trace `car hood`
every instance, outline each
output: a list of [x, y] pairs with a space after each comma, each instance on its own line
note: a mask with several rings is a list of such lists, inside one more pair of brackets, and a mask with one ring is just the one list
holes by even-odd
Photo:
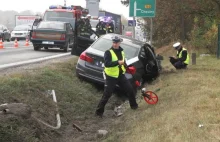
[[28, 33], [30, 31], [12, 31], [12, 33]]

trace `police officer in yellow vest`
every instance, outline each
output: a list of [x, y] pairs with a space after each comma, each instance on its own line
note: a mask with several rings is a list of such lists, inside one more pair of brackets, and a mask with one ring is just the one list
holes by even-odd
[[177, 58], [175, 57], [170, 57], [170, 61], [173, 66], [177, 69], [186, 69], [188, 64], [189, 64], [190, 57], [189, 59], [189, 54], [186, 48], [183, 48], [181, 44], [179, 43], [181, 42], [176, 42], [178, 43], [173, 44], [174, 49], [177, 50]]
[[126, 91], [129, 101], [131, 109], [137, 109], [138, 107], [138, 105], [135, 98], [135, 93], [133, 88], [131, 84], [127, 79], [125, 76], [126, 68], [125, 69], [126, 64], [125, 61], [125, 57], [123, 49], [120, 46], [121, 41], [122, 43], [122, 39], [121, 38], [117, 36], [113, 36], [112, 39], [113, 43], [111, 48], [105, 52], [104, 57], [104, 62], [105, 66], [104, 71], [105, 86], [104, 93], [100, 101], [96, 110], [96, 115], [100, 117], [104, 116], [103, 115], [105, 106], [112, 94], [115, 88], [116, 84], [118, 84], [122, 89]]

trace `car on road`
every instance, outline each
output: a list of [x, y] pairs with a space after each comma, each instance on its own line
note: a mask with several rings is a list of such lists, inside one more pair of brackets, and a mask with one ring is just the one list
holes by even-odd
[[15, 39], [20, 40], [24, 40], [28, 38], [29, 40], [29, 34], [31, 29], [31, 25], [19, 25], [15, 27], [11, 33], [11, 40], [14, 41]]
[[4, 43], [5, 39], [6, 40], [9, 42], [10, 42], [11, 36], [10, 32], [6, 26], [2, 25], [0, 25], [0, 37]]
[[43, 21], [35, 28], [37, 29], [33, 29], [31, 37], [31, 42], [33, 43], [34, 49], [34, 50], [38, 50], [42, 48], [46, 49], [51, 48], [58, 48], [62, 49], [66, 52], [68, 52], [69, 49], [72, 48], [73, 44], [74, 34], [73, 29], [70, 23], [57, 21]]
[[132, 84], [132, 85], [136, 91], [138, 87], [136, 81], [139, 81], [140, 85], [147, 81], [151, 80], [157, 77], [161, 68], [160, 64], [160, 60], [157, 57], [153, 49], [149, 44], [141, 42], [141, 41], [121, 35], [113, 34], [106, 34], [94, 42], [89, 48], [84, 51], [81, 49], [72, 49], [75, 50], [75, 55], [80, 55], [76, 66], [76, 73], [79, 78], [83, 78], [100, 84], [104, 84], [103, 72], [104, 68], [104, 55], [105, 51], [111, 48], [112, 43], [111, 36], [116, 35], [123, 39], [121, 46], [124, 50], [126, 57], [126, 62], [129, 67], [128, 67], [125, 75], [127, 78]]

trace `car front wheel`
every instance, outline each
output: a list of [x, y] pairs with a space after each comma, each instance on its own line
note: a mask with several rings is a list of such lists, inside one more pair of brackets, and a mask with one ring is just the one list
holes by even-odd
[[70, 47], [70, 42], [68, 42], [66, 46], [64, 48], [64, 52], [68, 52]]

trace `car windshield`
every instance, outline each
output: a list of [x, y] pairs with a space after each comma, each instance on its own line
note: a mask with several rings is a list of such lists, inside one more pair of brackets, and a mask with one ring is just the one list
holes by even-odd
[[51, 29], [64, 30], [64, 23], [54, 22], [41, 22], [38, 26], [37, 28], [40, 29]]
[[92, 28], [96, 28], [96, 24], [97, 25], [99, 21], [97, 20], [90, 20], [90, 25], [91, 23]]
[[[140, 49], [141, 45], [142, 44], [134, 43], [136, 44], [132, 43], [131, 44], [129, 43], [124, 43], [122, 42], [120, 46], [124, 49], [125, 54], [125, 58], [129, 60], [130, 59], [135, 57], [138, 56], [138, 53]], [[104, 52], [109, 49], [110, 49], [111, 45], [112, 45], [112, 41], [110, 39], [100, 38], [97, 42], [93, 44], [94, 45], [90, 47]]]
[[47, 11], [44, 16], [44, 19], [42, 20], [46, 21], [50, 21], [52, 17], [53, 18], [74, 18], [74, 17], [73, 13], [69, 12], [65, 12], [61, 11], [63, 12], [58, 11], [60, 12], [56, 11]]
[[28, 26], [18, 26], [14, 28], [14, 31], [27, 31], [31, 28]]

